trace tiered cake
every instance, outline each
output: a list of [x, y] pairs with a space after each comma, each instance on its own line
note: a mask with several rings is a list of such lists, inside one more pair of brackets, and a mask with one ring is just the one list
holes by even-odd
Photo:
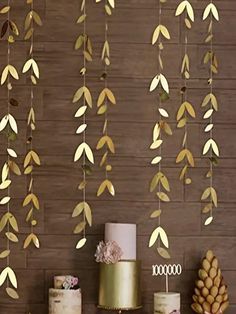
[[133, 310], [141, 307], [140, 279], [141, 267], [141, 262], [136, 260], [136, 224], [105, 223], [105, 243], [115, 243], [121, 250], [121, 257], [119, 261], [111, 262], [101, 262], [100, 267], [99, 301], [98, 307], [111, 310]]

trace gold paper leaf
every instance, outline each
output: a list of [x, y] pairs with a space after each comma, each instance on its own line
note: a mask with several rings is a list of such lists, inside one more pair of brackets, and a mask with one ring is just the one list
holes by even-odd
[[211, 13], [214, 18], [218, 21], [219, 21], [219, 14], [216, 6], [214, 5], [216, 4], [211, 3], [209, 4], [208, 4], [204, 11], [203, 16], [203, 20], [205, 20], [210, 14]]
[[17, 156], [17, 153], [12, 149], [11, 148], [7, 148], [7, 151], [9, 155], [10, 156], [14, 158], [18, 157]]
[[168, 95], [169, 93], [169, 87], [168, 82], [166, 78], [163, 74], [160, 74], [160, 81], [163, 89]]
[[83, 238], [79, 240], [76, 246], [76, 249], [80, 249], [81, 248], [85, 245], [87, 240], [85, 239], [87, 238]]
[[3, 259], [9, 256], [10, 254], [10, 250], [5, 250], [1, 252], [0, 255], [0, 259]]
[[5, 7], [1, 8], [0, 12], [1, 14], [5, 14], [5, 13], [9, 12], [10, 8], [10, 6], [3, 6]]
[[3, 284], [7, 277], [7, 275], [11, 283], [14, 288], [17, 288], [17, 281], [16, 276], [13, 270], [13, 269], [8, 266], [8, 267], [5, 268], [2, 272], [0, 276], [0, 287]]
[[162, 157], [160, 156], [156, 156], [156, 157], [152, 159], [151, 164], [158, 164], [162, 159]]
[[17, 123], [14, 117], [12, 116], [14, 115], [8, 114], [9, 122], [11, 128], [17, 135], [18, 131]]
[[32, 233], [30, 234], [26, 237], [26, 238], [24, 242], [23, 248], [26, 249], [30, 244], [33, 240], [33, 233]]
[[86, 223], [87, 222], [83, 221], [78, 224], [76, 226], [73, 232], [75, 233], [73, 234], [77, 234], [81, 233], [84, 229], [86, 225]]
[[91, 225], [92, 227], [92, 214], [90, 206], [86, 203], [84, 209], [85, 216], [90, 227]]
[[17, 175], [21, 175], [21, 171], [18, 165], [13, 161], [9, 161], [9, 168], [13, 173]]
[[6, 290], [7, 294], [13, 299], [19, 299], [19, 296], [16, 290], [12, 289], [14, 288], [7, 287]]
[[170, 255], [167, 250], [161, 247], [158, 247], [157, 250], [158, 254], [163, 258], [166, 259], [170, 259], [171, 258]]
[[73, 211], [72, 216], [72, 217], [76, 217], [78, 216], [83, 212], [84, 208], [84, 202], [81, 202], [77, 204]]
[[11, 198], [8, 196], [3, 197], [0, 201], [0, 205], [4, 205], [8, 203], [9, 202]]
[[154, 77], [151, 82], [150, 89], [149, 87], [150, 92], [151, 92], [156, 89], [160, 81], [160, 76], [158, 75]]
[[9, 120], [9, 116], [7, 115], [6, 115], [1, 119], [0, 126], [0, 131], [1, 133], [2, 129], [3, 131], [6, 126]]
[[204, 223], [205, 226], [210, 225], [213, 221], [213, 217], [212, 216], [208, 218], [207, 218]]
[[5, 234], [8, 239], [13, 242], [18, 242], [19, 241], [18, 238], [14, 233], [10, 232], [6, 232]]
[[164, 202], [170, 202], [170, 198], [169, 197], [166, 193], [162, 192], [157, 192], [157, 195], [160, 200]]
[[79, 126], [76, 131], [76, 134], [80, 134], [84, 132], [86, 130], [87, 126], [87, 124], [83, 124]]
[[169, 116], [168, 112], [164, 109], [162, 108], [158, 108], [158, 110], [161, 116], [165, 117], [166, 118], [170, 117]]
[[11, 183], [11, 180], [6, 180], [0, 184], [0, 190], [1, 190], [5, 189], [9, 187]]
[[163, 142], [163, 140], [157, 140], [155, 141], [151, 144], [150, 149], [156, 149], [161, 146], [161, 145]]
[[160, 216], [162, 211], [160, 210], [157, 210], [153, 211], [150, 217], [151, 218], [156, 218]]
[[210, 110], [207, 110], [203, 117], [203, 119], [207, 119], [211, 117], [214, 111], [213, 109], [208, 109]]
[[155, 243], [159, 236], [160, 236], [160, 238], [163, 244], [166, 248], [169, 248], [169, 244], [167, 235], [163, 228], [159, 226], [160, 227], [155, 228], [151, 235], [150, 238], [149, 243], [149, 247], [152, 247]]
[[189, 1], [185, 0], [181, 2], [178, 6], [176, 10], [175, 15], [177, 16], [181, 15], [184, 11], [186, 9], [188, 15], [191, 21], [194, 22], [194, 12], [192, 6]]
[[87, 107], [88, 106], [84, 105], [80, 107], [76, 112], [74, 116], [76, 117], [80, 117], [84, 115], [87, 109]]

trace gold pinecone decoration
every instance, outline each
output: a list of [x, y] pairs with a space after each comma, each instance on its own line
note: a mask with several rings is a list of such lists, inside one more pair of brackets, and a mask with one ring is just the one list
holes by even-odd
[[219, 269], [218, 260], [210, 249], [206, 254], [206, 256], [202, 262], [202, 266], [198, 273], [199, 280], [196, 280], [196, 286], [194, 290], [193, 300], [194, 302], [191, 306], [194, 312], [201, 314], [223, 314], [229, 305], [227, 287], [224, 283], [220, 268]]

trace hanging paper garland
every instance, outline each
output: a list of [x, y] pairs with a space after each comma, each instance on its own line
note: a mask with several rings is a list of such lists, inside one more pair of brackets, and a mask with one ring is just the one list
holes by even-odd
[[213, 220], [213, 211], [218, 205], [217, 194], [216, 190], [213, 185], [213, 176], [214, 174], [213, 169], [216, 164], [217, 166], [218, 158], [220, 155], [218, 145], [215, 140], [213, 136], [213, 131], [214, 125], [213, 120], [213, 116], [216, 111], [218, 111], [218, 102], [216, 97], [213, 91], [213, 86], [214, 80], [213, 76], [218, 73], [218, 64], [216, 55], [213, 49], [213, 40], [214, 36], [213, 29], [213, 25], [214, 21], [219, 21], [219, 14], [217, 8], [213, 2], [212, 0], [206, 7], [203, 14], [203, 20], [209, 20], [206, 38], [204, 42], [209, 44], [209, 49], [204, 56], [204, 64], [209, 65], [209, 76], [208, 80], [209, 92], [203, 99], [202, 106], [205, 110], [203, 117], [204, 121], [207, 123], [205, 127], [204, 131], [209, 137], [205, 143], [203, 149], [203, 155], [208, 156], [209, 160], [209, 169], [206, 174], [206, 177], [209, 181], [209, 186], [205, 188], [205, 189], [201, 197], [201, 201], [207, 201], [208, 203], [204, 204], [202, 211], [203, 214], [207, 214], [208, 217], [203, 224], [207, 225], [211, 224]]
[[158, 44], [158, 72], [151, 81], [150, 88], [150, 93], [157, 89], [159, 94], [157, 108], [158, 116], [153, 128], [153, 134], [152, 143], [149, 149], [157, 151], [154, 158], [152, 159], [151, 164], [157, 166], [158, 170], [151, 180], [150, 187], [150, 192], [155, 192], [158, 199], [158, 208], [152, 212], [151, 217], [153, 219], [158, 219], [158, 226], [152, 232], [149, 241], [149, 247], [152, 247], [157, 241], [157, 250], [160, 256], [164, 258], [170, 258], [170, 255], [168, 251], [169, 247], [169, 243], [168, 236], [161, 223], [162, 207], [162, 202], [169, 202], [170, 198], [168, 194], [170, 191], [170, 187], [168, 179], [165, 173], [162, 169], [162, 147], [164, 138], [164, 134], [168, 135], [172, 135], [172, 131], [167, 121], [169, 115], [168, 111], [164, 107], [164, 102], [169, 99], [169, 85], [164, 73], [164, 65], [162, 59], [162, 54], [164, 50], [163, 39], [168, 40], [171, 38], [168, 29], [162, 23], [162, 5], [163, 1], [159, 0], [159, 19], [158, 24], [153, 33], [152, 40], [152, 45]]
[[86, 113], [89, 108], [92, 108], [92, 98], [91, 93], [87, 85], [87, 62], [92, 62], [92, 47], [90, 39], [86, 32], [86, 23], [87, 19], [86, 4], [86, 0], [82, 0], [81, 7], [80, 6], [81, 13], [78, 18], [77, 23], [83, 25], [83, 33], [78, 36], [75, 43], [75, 50], [81, 50], [83, 54], [83, 65], [80, 71], [83, 81], [82, 86], [78, 88], [78, 89], [74, 95], [73, 103], [79, 103], [79, 107], [74, 116], [82, 120], [75, 133], [82, 137], [82, 141], [77, 148], [74, 155], [74, 162], [81, 161], [82, 179], [77, 188], [82, 192], [82, 200], [75, 207], [72, 214], [72, 218], [78, 217], [82, 217], [82, 220], [75, 226], [74, 230], [74, 234], [78, 234], [82, 233], [82, 237], [77, 243], [76, 248], [79, 249], [85, 245], [86, 241], [86, 225], [92, 226], [92, 212], [91, 208], [89, 204], [86, 200], [86, 196], [87, 176], [91, 173], [91, 169], [88, 162], [94, 164], [94, 156], [92, 150], [86, 141], [86, 132], [88, 126], [86, 120]]
[[188, 50], [188, 30], [190, 30], [194, 21], [194, 13], [192, 5], [189, 1], [182, 1], [178, 6], [175, 13], [176, 16], [179, 16], [184, 13], [185, 35], [184, 42], [185, 40], [184, 48], [184, 52], [181, 65], [181, 76], [183, 81], [181, 91], [181, 104], [178, 110], [176, 119], [177, 121], [177, 128], [184, 128], [184, 132], [181, 149], [178, 154], [176, 159], [176, 163], [184, 163], [178, 178], [186, 184], [191, 184], [192, 181], [188, 174], [188, 169], [195, 166], [194, 158], [192, 153], [188, 146], [188, 135], [189, 137], [188, 124], [189, 118], [195, 118], [196, 116], [194, 108], [189, 99], [187, 82], [190, 78], [190, 60]]
[[[110, 44], [108, 38], [108, 16], [112, 16], [112, 11], [115, 7], [115, 0], [105, 0], [104, 10], [105, 18], [105, 37], [103, 46], [102, 51], [101, 59], [104, 64], [104, 71], [100, 77], [104, 82], [104, 87], [100, 93], [97, 102], [98, 111], [97, 112], [98, 115], [104, 115], [104, 121], [102, 133], [102, 136], [99, 140], [96, 147], [97, 150], [105, 150], [101, 159], [100, 163], [100, 167], [103, 167], [105, 171], [105, 179], [101, 183], [97, 191], [97, 196], [101, 195], [107, 190], [113, 197], [115, 194], [115, 190], [114, 186], [112, 182], [109, 178], [109, 174], [112, 170], [112, 167], [108, 160], [110, 155], [115, 153], [115, 146], [113, 141], [111, 137], [108, 132], [108, 122], [109, 124], [108, 116], [108, 112], [110, 105], [116, 105], [116, 100], [114, 94], [110, 88], [108, 88], [108, 68], [111, 64], [110, 55]], [[103, 0], [96, 0], [97, 3]]]
[[1, 75], [1, 85], [6, 85], [7, 89], [7, 96], [6, 111], [0, 123], [0, 132], [5, 135], [7, 141], [6, 146], [7, 158], [2, 167], [0, 190], [3, 191], [3, 195], [0, 200], [0, 206], [6, 207], [6, 211], [2, 216], [0, 222], [0, 232], [4, 232], [6, 239], [6, 249], [0, 253], [0, 259], [6, 259], [6, 267], [0, 272], [0, 286], [6, 283], [6, 291], [9, 296], [14, 299], [18, 299], [16, 274], [11, 266], [11, 242], [15, 243], [18, 242], [18, 236], [15, 234], [19, 232], [17, 221], [13, 213], [13, 209], [11, 203], [11, 199], [12, 173], [18, 175], [22, 174], [19, 167], [15, 161], [17, 157], [17, 153], [12, 147], [12, 143], [16, 140], [18, 132], [18, 128], [16, 119], [13, 114], [11, 108], [18, 105], [18, 101], [14, 98], [11, 95], [13, 88], [13, 79], [18, 80], [19, 76], [16, 67], [12, 64], [11, 55], [11, 45], [15, 42], [15, 37], [19, 35], [17, 24], [11, 19], [10, 13], [11, 9], [11, 2], [8, 0], [7, 4], [0, 10], [0, 13], [7, 15], [6, 21], [3, 23], [1, 33], [1, 38], [7, 40], [7, 61]]
[[34, 100], [35, 90], [40, 74], [38, 64], [34, 56], [34, 34], [36, 25], [42, 26], [42, 22], [39, 14], [35, 11], [34, 6], [34, 0], [27, 0], [27, 2], [30, 6], [29, 12], [27, 13], [24, 24], [25, 28], [25, 34], [24, 39], [30, 41], [30, 46], [29, 51], [26, 62], [24, 64], [22, 72], [29, 74], [30, 78], [30, 92], [29, 109], [27, 117], [27, 139], [26, 143], [27, 147], [27, 152], [24, 161], [24, 174], [27, 175], [28, 181], [27, 194], [23, 202], [23, 207], [27, 208], [26, 222], [30, 224], [30, 232], [25, 238], [23, 246], [25, 250], [31, 243], [37, 248], [41, 247], [38, 237], [34, 232], [34, 228], [37, 224], [37, 220], [35, 218], [35, 214], [39, 211], [40, 207], [39, 200], [37, 196], [34, 191], [34, 171], [35, 167], [40, 166], [41, 164], [40, 158], [37, 152], [33, 149], [34, 144], [33, 142], [34, 138], [33, 134], [36, 129], [36, 117]]

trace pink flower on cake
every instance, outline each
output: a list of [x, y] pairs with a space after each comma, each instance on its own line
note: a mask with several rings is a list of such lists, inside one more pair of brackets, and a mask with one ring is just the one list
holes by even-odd
[[102, 241], [98, 244], [97, 249], [95, 254], [96, 260], [96, 262], [99, 262], [109, 264], [113, 264], [118, 262], [121, 258], [123, 254], [122, 250], [121, 249], [118, 244], [114, 241], [109, 241], [105, 243], [103, 242], [105, 241]]

